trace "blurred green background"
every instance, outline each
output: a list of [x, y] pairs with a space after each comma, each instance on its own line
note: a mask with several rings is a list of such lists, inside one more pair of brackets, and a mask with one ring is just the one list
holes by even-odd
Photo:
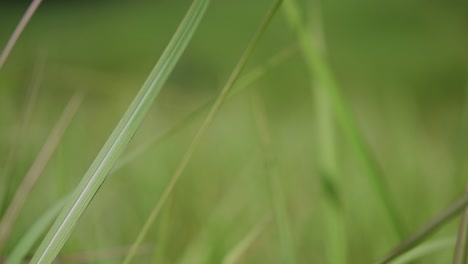
[[[463, 194], [468, 175], [467, 118], [468, 1], [373, 1], [372, 0], [301, 1], [302, 11], [312, 29], [322, 28], [324, 38], [317, 41], [324, 47], [333, 72], [351, 109], [382, 170], [399, 214], [408, 230], [414, 230]], [[0, 162], [4, 162], [18, 132], [35, 66], [44, 59], [44, 71], [32, 117], [19, 142], [18, 153], [12, 164], [11, 180], [2, 197], [6, 203], [24, 176], [70, 97], [78, 90], [86, 93], [84, 101], [16, 223], [5, 251], [11, 250], [28, 227], [53, 203], [73, 190], [140, 87], [180, 22], [191, 1], [43, 1], [0, 73]], [[167, 263], [218, 263], [271, 210], [268, 185], [251, 105], [251, 94], [255, 93], [264, 102], [275, 155], [277, 160], [299, 263], [326, 263], [325, 248], [327, 237], [322, 216], [324, 199], [318, 174], [315, 112], [310, 76], [299, 52], [295, 52], [242, 93], [228, 100], [196, 153], [163, 213], [146, 240], [148, 250], [139, 256], [138, 263], [148, 263], [154, 259]], [[192, 41], [131, 144], [130, 151], [165, 132], [195, 109], [217, 95], [271, 3], [266, 0], [214, 0]], [[198, 117], [184, 129], [147, 151], [125, 166], [106, 181], [62, 251], [63, 255], [116, 248], [132, 243], [202, 120]], [[369, 263], [380, 258], [398, 242], [369, 182], [343, 135], [338, 130], [339, 177], [349, 263]], [[295, 33], [290, 30], [281, 11], [256, 50], [244, 73], [248, 72], [297, 42]], [[279, 263], [278, 236], [274, 225], [270, 221], [247, 252], [241, 263]], [[4, 45], [27, 7], [28, 1], [0, 1], [0, 48]], [[422, 259], [420, 263], [448, 263], [453, 251], [448, 249]], [[454, 220], [435, 235], [440, 237], [455, 236], [458, 223]], [[120, 263], [119, 258], [114, 256], [89, 263]]]

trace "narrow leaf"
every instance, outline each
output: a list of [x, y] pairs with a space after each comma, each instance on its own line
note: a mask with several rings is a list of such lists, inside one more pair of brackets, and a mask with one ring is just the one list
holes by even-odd
[[150, 228], [153, 224], [166, 201], [169, 197], [185, 169], [193, 154], [200, 144], [202, 139], [211, 125], [216, 115], [228, 96], [233, 86], [239, 77], [247, 62], [261, 38], [281, 4], [282, 0], [276, 0], [264, 19], [251, 41], [248, 45], [221, 92], [201, 126], [197, 132], [188, 148], [163, 192], [159, 200], [154, 207], [138, 235], [129, 254], [123, 264], [127, 264], [131, 262], [135, 251], [144, 239]]
[[155, 99], [188, 44], [200, 22], [210, 1], [206, 0], [195, 0], [154, 68], [120, 121], [101, 150], [67, 203], [31, 261], [31, 263], [51, 263], [54, 259], [70, 235], [78, 220], [90, 203], [111, 170], [125, 149], [130, 140], [143, 120], [152, 103]]

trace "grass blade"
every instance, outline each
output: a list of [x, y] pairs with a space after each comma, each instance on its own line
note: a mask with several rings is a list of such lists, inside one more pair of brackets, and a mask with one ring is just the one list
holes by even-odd
[[[118, 170], [135, 159], [151, 147], [154, 147], [166, 139], [182, 130], [192, 122], [195, 119], [203, 113], [208, 110], [210, 106], [212, 106], [216, 99], [216, 97], [201, 106], [191, 113], [161, 135], [157, 135], [127, 154], [123, 156], [121, 160], [116, 165], [113, 170], [113, 172]], [[272, 68], [279, 65], [294, 54], [297, 49], [295, 44], [286, 48], [275, 55], [264, 64], [259, 66], [242, 77], [238, 80], [230, 93], [229, 92], [228, 98], [232, 97], [248, 88], [254, 83], [265, 75]]]
[[9, 39], [6, 45], [2, 51], [0, 55], [0, 70], [1, 70], [7, 59], [18, 39], [31, 18], [32, 17], [39, 6], [41, 4], [42, 0], [33, 0], [25, 13], [15, 29], [12, 35]]
[[21, 119], [21, 123], [18, 130], [13, 137], [11, 146], [6, 157], [7, 157], [2, 168], [1, 167], [4, 177], [1, 178], [2, 184], [0, 188], [1, 189], [0, 198], [0, 215], [3, 215], [5, 207], [7, 206], [8, 199], [10, 195], [10, 189], [11, 175], [10, 173], [15, 161], [19, 154], [20, 143], [24, 136], [29, 124], [37, 98], [39, 89], [43, 78], [46, 60], [46, 56], [44, 53], [40, 53], [35, 64], [31, 81], [29, 86], [28, 93]]
[[452, 204], [427, 224], [419, 230], [411, 235], [404, 241], [397, 246], [386, 256], [380, 261], [377, 263], [388, 263], [412, 248], [416, 245], [422, 241], [428, 236], [442, 226], [448, 221], [461, 212], [468, 204], [468, 194], [466, 194]]
[[421, 245], [406, 253], [391, 263], [394, 264], [404, 264], [409, 263], [417, 259], [444, 249], [450, 248], [455, 245], [455, 238], [444, 238], [435, 241], [431, 241]]
[[20, 240], [13, 250], [11, 254], [10, 253], [6, 263], [10, 264], [21, 264], [31, 250], [34, 245], [38, 242], [42, 235], [46, 233], [47, 229], [50, 227], [64, 205], [66, 201], [66, 197], [57, 202], [40, 217], [31, 227]]
[[203, 137], [212, 123], [216, 115], [223, 104], [240, 74], [261, 38], [281, 4], [282, 0], [276, 0], [272, 7], [267, 14], [251, 41], [248, 45], [221, 92], [201, 126], [194, 137], [191, 143], [177, 167], [168, 184], [164, 190], [159, 200], [150, 214], [135, 241], [132, 249], [123, 264], [127, 264], [131, 262], [134, 254], [134, 250], [140, 245], [154, 222], [162, 207], [165, 203], [185, 169], [193, 154], [200, 144]]
[[357, 156], [363, 164], [370, 181], [377, 193], [378, 196], [388, 214], [393, 227], [395, 231], [400, 237], [404, 237], [405, 231], [392, 200], [389, 192], [383, 178], [381, 170], [371, 153], [369, 147], [361, 134], [349, 108], [346, 103], [334, 78], [332, 73], [325, 60], [316, 49], [313, 42], [300, 14], [299, 8], [295, 0], [286, 0], [285, 7], [286, 18], [293, 29], [297, 31], [300, 47], [305, 59], [306, 64], [320, 83], [320, 87], [324, 89], [323, 93], [328, 97], [331, 103], [338, 122], [351, 144]]
[[195, 0], [157, 63], [124, 115], [108, 139], [76, 189], [73, 193], [71, 198], [62, 211], [31, 261], [31, 263], [51, 263], [54, 259], [64, 244], [71, 233], [79, 218], [85, 210], [115, 164], [123, 152], [142, 121], [154, 100], [188, 44], [204, 14], [210, 0]]
[[255, 225], [247, 235], [227, 254], [222, 263], [225, 264], [232, 264], [241, 263], [242, 258], [246, 252], [260, 235], [265, 228], [268, 223], [270, 219], [269, 215], [266, 215], [261, 221]]
[[253, 104], [253, 108], [258, 132], [261, 143], [265, 161], [265, 168], [267, 172], [268, 182], [270, 186], [270, 193], [274, 216], [279, 235], [280, 243], [280, 247], [282, 263], [296, 263], [296, 259], [292, 232], [288, 215], [286, 201], [281, 182], [280, 174], [276, 157], [274, 154], [271, 137], [262, 102], [256, 96]]
[[[457, 241], [454, 253], [453, 262], [455, 264], [463, 264], [467, 263], [468, 257], [468, 210], [465, 209], [463, 213], [460, 221], [458, 233], [457, 237]], [[465, 163], [464, 159], [465, 159], [467, 151], [467, 146], [468, 142], [466, 139], [466, 135], [468, 135], [468, 83], [465, 87], [465, 94], [464, 107], [462, 115], [461, 125], [461, 129], [460, 137], [456, 145], [457, 148], [456, 151], [458, 155], [457, 166], [458, 174], [462, 174], [462, 168]], [[465, 188], [465, 194], [468, 194], [468, 182]]]
[[83, 95], [80, 93], [76, 93], [70, 100], [64, 110], [45, 142], [36, 158], [15, 193], [12, 200], [8, 206], [0, 222], [0, 251], [5, 244], [15, 222], [29, 194], [39, 179], [56, 149], [62, 138], [66, 129], [76, 113], [81, 103]]

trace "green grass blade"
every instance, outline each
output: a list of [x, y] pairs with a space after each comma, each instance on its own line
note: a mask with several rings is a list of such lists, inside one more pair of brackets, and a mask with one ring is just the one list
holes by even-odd
[[65, 132], [72, 120], [81, 104], [83, 96], [79, 91], [71, 98], [53, 128], [25, 176], [22, 180], [4, 214], [0, 220], [0, 250], [3, 248], [24, 205], [30, 193], [36, 184], [56, 150]]
[[[114, 172], [120, 169], [127, 164], [134, 160], [148, 149], [154, 147], [168, 138], [182, 130], [190, 124], [194, 120], [206, 111], [212, 106], [216, 99], [215, 98], [204, 104], [188, 115], [171, 128], [166, 131], [162, 135], [158, 135], [150, 139], [145, 143], [141, 145], [122, 157], [111, 172]], [[294, 44], [282, 50], [276, 54], [270, 59], [263, 64], [257, 67], [239, 79], [234, 86], [231, 92], [229, 93], [228, 98], [234, 96], [250, 87], [254, 83], [267, 74], [269, 70], [277, 66], [293, 55], [297, 49], [296, 45]]]
[[229, 252], [228, 252], [223, 260], [222, 264], [232, 264], [241, 263], [241, 260], [248, 250], [261, 234], [264, 230], [268, 223], [271, 217], [268, 215], [264, 217], [258, 222], [242, 240]]
[[271, 202], [273, 209], [274, 216], [279, 235], [281, 256], [282, 263], [287, 263], [289, 264], [296, 263], [296, 257], [293, 236], [287, 209], [287, 205], [285, 196], [281, 181], [281, 177], [278, 166], [277, 159], [274, 153], [269, 127], [263, 105], [259, 98], [255, 97], [254, 96], [253, 105], [254, 114], [258, 133], [261, 143], [263, 153], [266, 172], [270, 189]]
[[[465, 86], [465, 92], [464, 107], [461, 120], [461, 126], [459, 139], [456, 145], [457, 149], [455, 150], [458, 154], [457, 165], [457, 171], [456, 176], [460, 175], [463, 176], [463, 166], [465, 163], [465, 159], [467, 152], [468, 143], [466, 135], [468, 135], [468, 83]], [[466, 208], [463, 213], [460, 221], [459, 228], [457, 236], [457, 241], [454, 253], [453, 262], [455, 264], [463, 264], [467, 263], [468, 255], [468, 211]], [[468, 182], [465, 188], [465, 194], [468, 194]]]
[[314, 74], [331, 103], [338, 122], [341, 128], [351, 144], [357, 156], [363, 164], [370, 181], [377, 193], [378, 196], [388, 214], [393, 227], [400, 237], [404, 237], [405, 231], [392, 200], [389, 192], [385, 183], [380, 169], [371, 152], [352, 115], [351, 111], [347, 105], [333, 76], [325, 60], [316, 49], [308, 31], [303, 22], [298, 6], [294, 0], [286, 0], [284, 6], [285, 8], [286, 18], [293, 29], [297, 31], [300, 46], [307, 65]]
[[137, 237], [132, 249], [123, 263], [127, 264], [131, 262], [134, 254], [134, 250], [142, 243], [151, 226], [152, 226], [162, 207], [165, 203], [185, 169], [193, 154], [200, 144], [202, 139], [211, 125], [216, 115], [223, 104], [254, 50], [280, 6], [282, 1], [283, 0], [276, 0], [272, 7], [267, 14], [251, 41], [248, 45], [221, 92], [193, 139], [171, 178], [167, 186], [164, 190], [159, 200], [150, 214]]
[[439, 251], [453, 247], [455, 244], [455, 238], [444, 238], [437, 240], [428, 242], [421, 245], [406, 253], [391, 263], [394, 264], [406, 264], [416, 260], [419, 258], [435, 253]]
[[9, 264], [22, 264], [25, 258], [30, 252], [32, 248], [46, 232], [56, 218], [60, 211], [63, 207], [68, 197], [62, 199], [57, 202], [42, 215], [31, 227], [20, 240], [11, 253], [8, 257], [7, 262]]
[[[338, 160], [337, 135], [336, 120], [333, 111], [332, 103], [326, 91], [320, 82], [314, 79], [314, 68], [308, 67], [316, 114], [315, 113], [316, 127], [316, 137], [314, 137], [314, 143], [316, 147], [316, 154], [319, 164], [319, 183], [325, 199], [322, 204], [323, 211], [324, 247], [325, 262], [332, 264], [341, 264], [347, 262], [347, 247], [346, 228], [343, 213], [342, 201], [339, 175], [341, 171]], [[321, 10], [318, 1], [315, 1], [313, 6], [314, 14], [314, 30], [308, 30], [314, 33], [316, 39], [321, 42], [319, 51], [325, 55], [326, 48], [321, 17]], [[308, 45], [307, 49], [313, 49], [313, 45]], [[308, 65], [312, 64], [309, 61]]]
[[67, 204], [61, 212], [54, 224], [32, 259], [31, 263], [51, 263], [54, 259], [70, 235], [79, 218], [85, 210], [115, 164], [125, 149], [128, 143], [138, 128], [154, 100], [185, 49], [199, 24], [208, 6], [209, 0], [195, 0], [154, 68], [133, 101], [86, 173]]
[[33, 0], [25, 13], [15, 29], [12, 35], [9, 39], [6, 45], [0, 54], [0, 70], [1, 70], [12, 50], [18, 39], [31, 18], [34, 14], [39, 6], [41, 4], [42, 0]]
[[411, 235], [404, 241], [397, 246], [380, 261], [377, 263], [388, 263], [401, 255], [415, 246], [451, 219], [461, 212], [468, 204], [468, 194], [466, 194], [453, 203], [427, 224], [417, 231]]
[[37, 101], [38, 93], [40, 87], [44, 76], [44, 71], [47, 57], [45, 53], [41, 52], [38, 56], [35, 64], [31, 81], [29, 87], [26, 102], [24, 106], [24, 111], [22, 114], [19, 129], [14, 134], [11, 145], [2, 168], [0, 170], [4, 176], [0, 178], [0, 215], [4, 215], [3, 214], [8, 202], [8, 199], [13, 193], [10, 186], [12, 176], [11, 171], [20, 151], [21, 143], [27, 131], [36, 101]]

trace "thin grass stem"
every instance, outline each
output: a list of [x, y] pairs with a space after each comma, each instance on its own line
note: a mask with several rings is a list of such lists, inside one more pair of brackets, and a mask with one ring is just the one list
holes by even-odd
[[420, 229], [411, 235], [405, 240], [397, 246], [381, 260], [376, 263], [388, 263], [412, 248], [418, 244], [443, 225], [457, 215], [462, 212], [464, 208], [468, 205], [468, 194], [466, 194], [453, 203], [438, 215]]
[[56, 123], [33, 163], [17, 189], [0, 222], [0, 250], [2, 249], [6, 242], [16, 220], [25, 202], [33, 188], [39, 179], [60, 142], [68, 126], [75, 115], [81, 103], [83, 97], [83, 93], [77, 93], [71, 98], [60, 117]]
[[276, 157], [274, 153], [270, 131], [262, 101], [256, 96], [254, 96], [252, 104], [258, 133], [261, 143], [270, 191], [271, 200], [275, 221], [279, 236], [281, 257], [282, 263], [286, 263], [291, 264], [296, 263], [296, 254], [295, 254], [293, 237], [289, 218], [287, 210], [287, 204], [283, 188], [281, 183], [281, 179]]
[[193, 154], [200, 144], [202, 139], [211, 125], [215, 117], [220, 109], [245, 66], [247, 62], [271, 21], [274, 15], [280, 7], [282, 0], [276, 0], [272, 7], [267, 14], [251, 41], [248, 45], [221, 92], [193, 139], [184, 155], [163, 192], [159, 200], [151, 212], [133, 244], [133, 248], [123, 263], [127, 264], [131, 263], [134, 253], [134, 251], [143, 241], [151, 226], [152, 226], [162, 207], [166, 202], [184, 171]]
[[0, 70], [1, 70], [17, 41], [24, 29], [36, 11], [39, 6], [42, 2], [42, 0], [33, 0], [20, 21], [8, 41], [6, 45], [0, 54]]
[[248, 250], [252, 245], [258, 238], [264, 230], [268, 223], [270, 219], [269, 215], [262, 218], [250, 231], [231, 251], [227, 253], [222, 263], [225, 264], [232, 264], [241, 263], [242, 258], [243, 258]]
[[396, 233], [399, 237], [404, 237], [405, 229], [398, 215], [397, 210], [391, 198], [390, 193], [384, 180], [382, 172], [363, 136], [359, 129], [350, 109], [347, 105], [336, 81], [326, 61], [317, 50], [300, 14], [300, 9], [294, 0], [286, 0], [284, 7], [287, 21], [296, 32], [299, 40], [299, 44], [307, 65], [314, 74], [321, 85], [319, 87], [323, 89], [330, 101], [337, 119], [338, 123], [351, 144], [356, 155], [363, 165], [366, 174], [377, 193], [378, 197], [386, 211], [393, 227]]
[[52, 262], [65, 243], [83, 213], [124, 151], [129, 142], [142, 122], [148, 111], [191, 39], [207, 9], [210, 0], [195, 0], [190, 8], [152, 71], [131, 104], [91, 165], [58, 217], [32, 259], [30, 263], [41, 263], [48, 264]]

